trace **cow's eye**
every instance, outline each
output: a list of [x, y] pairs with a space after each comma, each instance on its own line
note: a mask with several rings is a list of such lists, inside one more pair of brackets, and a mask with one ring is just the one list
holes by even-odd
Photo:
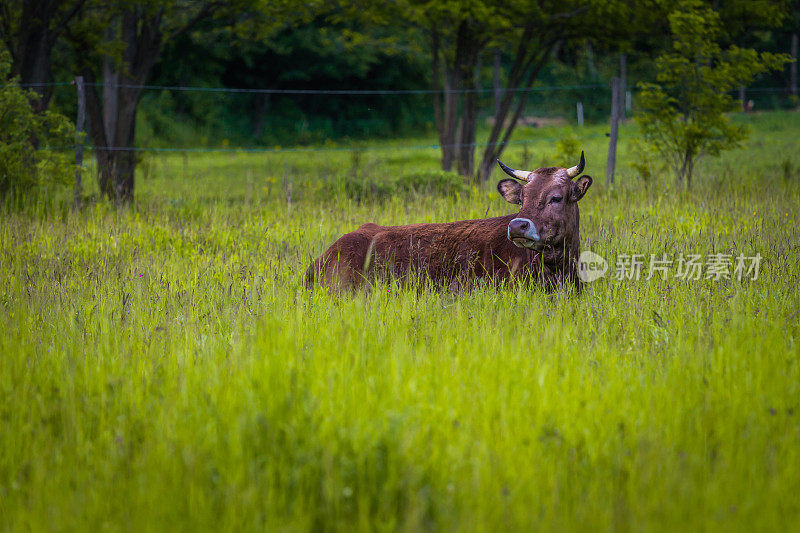
[[550, 203], [559, 203], [563, 200], [562, 196], [555, 195], [557, 196], [553, 196], [550, 200]]

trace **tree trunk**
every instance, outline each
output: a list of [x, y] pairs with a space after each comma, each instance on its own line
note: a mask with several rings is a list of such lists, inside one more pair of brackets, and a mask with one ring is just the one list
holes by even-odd
[[[511, 136], [522, 113], [528, 94], [528, 90], [521, 93], [514, 109], [512, 117], [508, 121], [508, 116], [512, 109], [514, 94], [510, 91], [506, 91], [501, 100], [498, 110], [495, 114], [494, 120], [477, 174], [480, 180], [487, 181], [498, 159], [502, 153]], [[523, 34], [515, 54], [515, 58], [508, 75], [507, 84], [508, 88], [522, 86], [530, 88], [550, 54], [557, 41], [553, 41], [542, 43], [533, 54], [528, 54], [532, 33], [526, 30]]]
[[98, 164], [98, 182], [101, 193], [110, 198], [113, 194], [113, 181], [112, 172], [113, 162], [111, 158], [113, 152], [107, 149], [108, 143], [103, 118], [103, 101], [98, 92], [96, 86], [97, 81], [94, 72], [90, 67], [83, 71], [83, 76], [85, 80], [86, 102], [86, 109], [89, 120], [89, 132], [94, 148], [94, 154]]
[[[441, 35], [436, 26], [432, 25], [431, 33], [432, 41], [431, 45], [432, 57], [432, 81], [434, 93], [434, 112], [439, 141], [442, 152], [441, 166], [442, 170], [447, 171], [451, 170], [455, 155], [455, 138], [457, 129], [458, 113], [458, 101], [459, 95], [457, 91], [459, 84], [457, 78], [458, 72], [456, 68], [446, 60], [443, 68], [441, 60]], [[454, 62], [458, 63], [458, 52]]]
[[686, 182], [687, 190], [691, 189], [693, 173], [694, 156], [689, 161], [687, 166], [686, 175]]
[[598, 78], [598, 74], [596, 66], [593, 48], [590, 41], [587, 40], [585, 46], [587, 64], [587, 68], [589, 73], [590, 79], [595, 80]]
[[115, 30], [106, 32], [107, 39], [117, 34], [115, 41], [121, 44], [121, 63], [105, 62], [102, 67], [102, 94], [97, 90], [98, 82], [94, 63], [85, 50], [103, 50], [96, 43], [89, 41], [92, 37], [81, 33], [69, 36], [86, 82], [86, 105], [95, 156], [98, 164], [100, 189], [103, 195], [118, 202], [127, 202], [133, 198], [137, 157], [135, 146], [135, 126], [137, 109], [142, 89], [165, 41], [180, 36], [206, 17], [212, 15], [218, 6], [212, 3], [203, 3], [195, 14], [187, 19], [180, 17], [181, 23], [168, 29], [169, 24], [164, 22], [165, 8], [158, 4], [134, 3], [121, 8], [113, 21], [105, 20], [105, 27], [114, 26]]
[[58, 6], [58, 2], [52, 0], [38, 1], [23, 1], [22, 17], [20, 28], [19, 42], [16, 57], [16, 71], [20, 78], [20, 83], [29, 86], [39, 97], [31, 101], [31, 105], [36, 112], [42, 112], [47, 106], [52, 93], [52, 89], [41, 85], [50, 81], [51, 53], [56, 40], [56, 35], [49, 26]]
[[494, 53], [493, 62], [493, 83], [494, 105], [494, 114], [497, 115], [499, 111], [501, 99], [501, 86], [500, 73], [501, 75], [500, 51], [496, 50]]
[[790, 64], [790, 92], [793, 97], [797, 98], [798, 94], [797, 83], [797, 70], [798, 48], [798, 34], [793, 32], [791, 39], [791, 53], [792, 61]]
[[[134, 189], [134, 176], [137, 159], [137, 154], [135, 150], [135, 121], [141, 90], [126, 87], [119, 90], [117, 97], [116, 129], [114, 136], [115, 141], [113, 146], [117, 149], [114, 154], [114, 164], [112, 170], [114, 189], [114, 197], [117, 201], [126, 202], [132, 200]], [[128, 84], [140, 84], [144, 82], [132, 79], [126, 80]]]
[[456, 136], [459, 130], [459, 114], [460, 94], [464, 71], [462, 67], [465, 55], [464, 44], [464, 36], [468, 22], [462, 21], [457, 32], [455, 56], [452, 63], [446, 62], [445, 73], [444, 116], [442, 147], [442, 170], [450, 171], [457, 156], [458, 148], [456, 140]]
[[[448, 64], [444, 72], [445, 86], [444, 110], [434, 104], [442, 151], [442, 168], [448, 171], [452, 166], [453, 156], [457, 155], [458, 171], [464, 175], [474, 175], [474, 158], [477, 115], [477, 93], [469, 92], [460, 100], [457, 92], [465, 80], [474, 80], [478, 57], [488, 41], [488, 37], [481, 39], [476, 23], [464, 20], [458, 27], [452, 64]], [[513, 62], [506, 80], [507, 87], [521, 87], [530, 88], [553, 49], [566, 37], [563, 28], [545, 24], [545, 32], [535, 25], [525, 25], [519, 38]], [[529, 91], [522, 92], [514, 106], [515, 92], [505, 91], [495, 106], [495, 116], [488, 142], [476, 174], [479, 179], [487, 180], [496, 161], [508, 142], [523, 111]], [[434, 28], [432, 45], [434, 69], [435, 74], [439, 72], [439, 35]], [[455, 143], [456, 126], [458, 122], [459, 102], [462, 106], [462, 114], [458, 131], [458, 144], [461, 149], [455, 154], [451, 148]], [[559, 24], [575, 15], [571, 14], [559, 19]], [[511, 120], [507, 120], [513, 109]]]
[[99, 171], [99, 186], [103, 195], [120, 203], [127, 202], [133, 198], [137, 157], [135, 150], [135, 119], [141, 91], [137, 86], [143, 85], [155, 61], [162, 39], [158, 16], [144, 17], [135, 8], [122, 14], [120, 21], [120, 38], [124, 45], [122, 65], [118, 66], [108, 61], [104, 62], [102, 94], [96, 88], [97, 83], [92, 64], [86, 62], [83, 66], [83, 74], [87, 81], [87, 109], [93, 143]]
[[695, 152], [693, 148], [686, 148], [679, 156], [673, 167], [676, 173], [679, 188], [685, 180], [687, 188], [688, 190], [691, 186], [691, 182], [693, 173], [693, 169], [695, 161]]
[[[476, 126], [476, 115], [477, 95], [472, 92], [466, 92], [462, 99], [461, 92], [464, 81], [474, 79], [478, 55], [487, 41], [479, 41], [474, 32], [471, 21], [465, 20], [460, 23], [456, 33], [454, 54], [450, 60], [445, 60], [443, 69], [441, 65], [441, 35], [435, 26], [432, 27], [432, 62], [434, 94], [434, 111], [442, 153], [441, 168], [450, 172], [455, 162], [461, 175], [471, 175], [474, 164], [474, 146]], [[444, 78], [444, 90], [441, 89], [441, 78]]]
[[694, 151], [688, 150], [684, 152], [683, 157], [678, 175], [678, 182], [680, 186], [685, 179], [687, 189], [691, 189], [691, 182], [693, 171], [694, 160]]
[[435, 123], [439, 139], [439, 143], [442, 148], [443, 157], [441, 162], [443, 170], [446, 170], [444, 160], [445, 143], [444, 120], [442, 106], [442, 101], [447, 98], [447, 92], [443, 90], [442, 83], [442, 75], [440, 57], [440, 35], [437, 27], [434, 23], [431, 28], [432, 77], [432, 83]]
[[266, 125], [266, 117], [269, 110], [271, 98], [269, 94], [256, 95], [255, 103], [259, 110], [257, 115], [255, 118], [255, 123], [253, 127], [253, 132], [252, 134], [253, 138], [258, 139], [262, 136]]
[[[494, 121], [478, 172], [479, 179], [486, 181], [494, 168], [495, 160], [502, 152], [504, 145], [497, 146], [497, 142], [506, 126], [506, 119], [511, 108], [514, 95], [511, 91], [505, 91], [495, 112]], [[514, 60], [508, 75], [507, 83], [509, 88], [516, 87], [520, 84], [526, 66], [527, 46], [532, 34], [531, 30], [526, 30], [523, 34], [515, 53]], [[518, 114], [515, 112], [515, 119], [508, 126], [513, 129], [515, 127]], [[521, 100], [525, 99], [523, 94]]]
[[474, 158], [476, 134], [476, 93], [466, 93], [463, 100], [463, 106], [458, 138], [457, 165], [458, 173], [466, 177], [472, 177], [474, 172]]
[[443, 130], [441, 135], [442, 159], [442, 170], [446, 171], [450, 171], [454, 160], [456, 147], [455, 142], [455, 136], [457, 127], [459, 100], [459, 95], [458, 90], [459, 84], [453, 71], [445, 66], [445, 87], [443, 96], [444, 104], [444, 113]]
[[[116, 129], [116, 124], [118, 104], [117, 96], [120, 82], [120, 77], [113, 60], [110, 56], [103, 59], [103, 99], [104, 125], [106, 132], [114, 133]], [[109, 42], [113, 41], [116, 37], [115, 24], [111, 23], [107, 29], [106, 38]], [[115, 146], [116, 141], [113, 135], [107, 140], [111, 146]]]
[[[51, 64], [52, 50], [59, 37], [75, 16], [83, 9], [86, 0], [59, 1], [55, 0], [25, 0], [22, 4], [21, 18], [17, 21], [10, 20], [10, 9], [0, 9], [0, 34], [4, 34], [5, 44], [11, 53], [15, 74], [19, 76], [21, 84], [30, 88], [38, 97], [30, 102], [35, 112], [42, 112], [48, 106], [52, 93], [52, 88], [43, 85], [51, 81]], [[12, 35], [13, 28], [17, 28], [18, 35]]]
[[466, 177], [472, 177], [474, 173], [474, 161], [477, 115], [477, 92], [479, 84], [477, 64], [480, 47], [470, 32], [465, 31], [463, 36], [464, 42], [458, 45], [464, 49], [461, 65], [459, 79], [464, 81], [472, 79], [472, 91], [464, 93], [462, 100], [462, 106], [457, 145], [457, 169], [459, 174]]

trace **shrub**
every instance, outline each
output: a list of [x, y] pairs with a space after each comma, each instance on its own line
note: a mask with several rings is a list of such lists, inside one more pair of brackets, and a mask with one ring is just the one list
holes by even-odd
[[72, 153], [63, 150], [74, 144], [75, 128], [64, 115], [48, 111], [37, 115], [31, 107], [31, 102], [37, 95], [20, 87], [17, 79], [11, 77], [11, 63], [9, 54], [4, 50], [0, 50], [0, 201], [19, 205], [36, 199], [45, 191], [53, 192], [54, 186], [67, 184], [73, 179], [74, 165], [71, 161]]
[[571, 132], [567, 135], [556, 142], [556, 153], [551, 164], [554, 164], [569, 167], [577, 163], [580, 156], [581, 150], [581, 141], [574, 132]]
[[345, 195], [349, 198], [359, 201], [370, 199], [375, 200], [384, 200], [393, 196], [402, 195], [407, 196], [412, 194], [449, 195], [466, 192], [466, 184], [463, 177], [454, 172], [436, 171], [425, 171], [405, 174], [397, 178], [383, 176], [375, 178], [349, 176], [343, 179]]
[[677, 176], [678, 182], [690, 186], [695, 162], [703, 155], [717, 156], [724, 150], [738, 146], [747, 134], [746, 127], [732, 123], [725, 114], [737, 107], [730, 93], [737, 87], [745, 85], [761, 73], [780, 69], [791, 57], [781, 54], [759, 53], [754, 50], [732, 46], [724, 50], [718, 42], [723, 32], [719, 14], [697, 0], [683, 0], [669, 16], [672, 39], [671, 49], [656, 59], [656, 83], [640, 83], [639, 107], [640, 112], [637, 118], [647, 142], [667, 160]]
[[396, 182], [399, 189], [405, 192], [412, 192], [430, 194], [453, 195], [451, 194], [464, 192], [466, 185], [463, 177], [456, 172], [436, 171], [428, 171], [405, 174]]

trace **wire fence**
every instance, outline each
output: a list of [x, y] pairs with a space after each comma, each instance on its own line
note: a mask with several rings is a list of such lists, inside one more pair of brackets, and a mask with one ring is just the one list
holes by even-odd
[[[438, 89], [396, 89], [354, 90], [298, 89], [249, 88], [149, 85], [126, 84], [95, 82], [84, 84], [96, 87], [125, 88], [145, 90], [192, 92], [209, 92], [255, 94], [338, 95], [376, 95], [457, 94], [468, 94], [475, 93], [480, 94], [516, 92], [543, 92], [582, 89], [605, 88], [609, 87], [609, 83], [504, 88]], [[25, 88], [48, 87], [59, 87], [75, 85], [74, 81], [18, 84], [13, 85]], [[761, 92], [788, 93], [790, 89], [786, 87], [750, 87], [745, 89], [746, 93]], [[636, 86], [629, 86], [626, 90], [636, 90]], [[12, 84], [2, 84], [0, 88], [12, 86]]]
[[[609, 84], [588, 84], [505, 88], [439, 89], [402, 89], [346, 90], [310, 89], [239, 88], [222, 87], [146, 85], [95, 82], [84, 84], [88, 86], [146, 90], [192, 92], [209, 92], [255, 94], [338, 95], [380, 95], [453, 94], [525, 92], [560, 91], [565, 90], [598, 88], [607, 87]], [[74, 81], [59, 82], [15, 84], [24, 88], [51, 87], [58, 87], [74, 85]], [[0, 85], [0, 86], [8, 88], [9, 84]]]
[[[384, 151], [413, 150], [438, 150], [444, 147], [456, 148], [465, 147], [482, 147], [489, 146], [489, 142], [475, 142], [471, 143], [434, 144], [366, 145], [361, 144], [342, 146], [292, 147], [139, 147], [104, 147], [96, 148], [91, 145], [84, 145], [87, 150], [99, 150], [115, 152], [169, 153], [298, 153], [351, 152], [355, 150]], [[504, 143], [509, 146], [543, 142], [556, 142], [563, 139], [560, 137], [539, 137], [527, 139], [515, 139]], [[580, 140], [584, 139], [605, 137], [605, 134], [589, 134], [575, 137]], [[42, 149], [57, 150], [72, 150], [75, 146], [63, 146], [59, 147], [41, 147]]]
[[[438, 150], [444, 147], [486, 147], [486, 142], [446, 144], [433, 143], [383, 144], [374, 142], [403, 136], [422, 137], [435, 136], [432, 97], [445, 94], [477, 95], [479, 133], [492, 125], [495, 108], [503, 95], [512, 94], [512, 105], [526, 98], [518, 125], [536, 128], [549, 125], [582, 125], [586, 122], [608, 123], [611, 103], [610, 83], [598, 83], [535, 87], [443, 89], [297, 89], [150, 85], [99, 82], [88, 84], [98, 88], [123, 88], [143, 91], [137, 125], [137, 145], [102, 147], [107, 151], [170, 153], [290, 153], [335, 152], [358, 150], [382, 151], [405, 150]], [[53, 107], [73, 117], [76, 98], [74, 80], [20, 85], [26, 88], [51, 90]], [[754, 101], [752, 107], [757, 110], [787, 107], [788, 89], [784, 87], [756, 87], [744, 89], [745, 99]], [[511, 139], [509, 145], [556, 141], [560, 139], [537, 136], [533, 138]], [[625, 100], [627, 113], [633, 111], [636, 87], [627, 87]], [[55, 150], [66, 150], [74, 147], [43, 147]]]

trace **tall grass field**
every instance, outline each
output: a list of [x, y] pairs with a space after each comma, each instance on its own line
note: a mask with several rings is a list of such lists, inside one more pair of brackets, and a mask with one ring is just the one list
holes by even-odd
[[[439, 153], [423, 139], [257, 153], [146, 153], [138, 169], [136, 201], [126, 208], [94, 200], [79, 212], [61, 204], [1, 213], [0, 240], [0, 529], [7, 531], [353, 531], [400, 530], [515, 531], [787, 531], [800, 521], [800, 125], [796, 112], [745, 115], [753, 133], [741, 148], [701, 162], [690, 191], [675, 187], [671, 174], [634, 144], [635, 126], [622, 127], [615, 186], [603, 183], [607, 146], [603, 127], [521, 129], [502, 159], [513, 167], [571, 166], [582, 148], [595, 183], [580, 203], [582, 247], [608, 260], [609, 271], [582, 291], [546, 294], [528, 285], [482, 283], [461, 292], [384, 280], [351, 293], [304, 287], [307, 264], [339, 236], [368, 221], [389, 225], [480, 218], [514, 212], [493, 189], [499, 173], [487, 184], [471, 184], [437, 171]], [[666, 277], [646, 275], [651, 254], [661, 257], [720, 254], [761, 258], [758, 276], [681, 279], [675, 263]], [[619, 256], [644, 254], [642, 276], [615, 276]]]

